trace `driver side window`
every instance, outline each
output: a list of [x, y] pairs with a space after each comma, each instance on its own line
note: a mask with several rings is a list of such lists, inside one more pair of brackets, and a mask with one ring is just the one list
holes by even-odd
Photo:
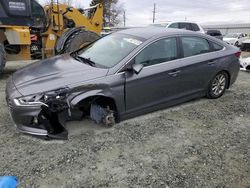
[[152, 44], [151, 44], [147, 47], [135, 57], [134, 62], [136, 64], [143, 64], [144, 66], [148, 66], [158, 64], [169, 61], [177, 59], [177, 42], [175, 37], [171, 37], [173, 38], [162, 39]]

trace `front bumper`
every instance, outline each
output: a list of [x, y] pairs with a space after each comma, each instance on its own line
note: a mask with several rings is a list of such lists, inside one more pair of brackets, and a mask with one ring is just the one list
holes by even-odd
[[[18, 91], [15, 86], [12, 80], [12, 77], [10, 77], [7, 82], [6, 87], [6, 101], [9, 108], [10, 115], [18, 131], [24, 133], [33, 135], [38, 136], [47, 137], [51, 137], [61, 139], [67, 139], [67, 133], [66, 129], [62, 129], [64, 134], [56, 135], [48, 128], [48, 124], [51, 122], [47, 119], [42, 119], [43, 115], [41, 112], [42, 112], [42, 105], [30, 106], [20, 106], [16, 104], [15, 99], [20, 97], [22, 96]], [[60, 118], [60, 123], [62, 126], [65, 121], [65, 119], [61, 118], [58, 113], [59, 120]], [[65, 113], [63, 116], [65, 117]]]
[[34, 107], [20, 107], [16, 106], [14, 102], [10, 99], [8, 103], [10, 114], [11, 117], [15, 125], [20, 132], [34, 135], [41, 136], [48, 136], [48, 133], [44, 126], [44, 128], [43, 129], [43, 125], [39, 124], [38, 121], [38, 116], [41, 111], [41, 107], [40, 106]]
[[43, 136], [47, 136], [48, 134], [47, 130], [43, 129], [41, 125], [35, 124], [39, 114], [41, 111], [41, 106], [31, 107], [27, 106], [25, 107], [21, 106], [17, 106], [14, 101], [14, 99], [22, 96], [18, 91], [15, 86], [12, 79], [12, 75], [7, 81], [6, 86], [6, 101], [9, 108], [10, 115], [16, 127], [20, 132], [34, 135]]

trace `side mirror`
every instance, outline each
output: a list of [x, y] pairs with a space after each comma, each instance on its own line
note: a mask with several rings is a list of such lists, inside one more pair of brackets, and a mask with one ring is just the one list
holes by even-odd
[[141, 64], [133, 64], [132, 66], [132, 70], [133, 70], [135, 74], [139, 74], [143, 68], [143, 65]]

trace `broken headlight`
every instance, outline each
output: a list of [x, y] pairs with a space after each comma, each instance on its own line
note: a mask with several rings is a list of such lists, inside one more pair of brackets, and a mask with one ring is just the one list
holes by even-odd
[[54, 99], [60, 100], [64, 100], [69, 93], [69, 89], [67, 88], [62, 88], [52, 91], [46, 92], [44, 95], [44, 99], [45, 101], [52, 100], [56, 100]]
[[48, 103], [50, 103], [56, 100], [62, 100], [60, 101], [66, 100], [69, 89], [67, 88], [62, 88], [55, 90], [46, 92], [44, 93], [31, 95], [22, 97], [15, 99], [14, 98], [14, 103], [18, 106], [39, 106], [44, 105], [48, 107]]
[[43, 101], [44, 95], [42, 94], [35, 94], [37, 95], [33, 95], [22, 97], [15, 99], [14, 98], [14, 103], [18, 106], [36, 106], [47, 105], [41, 101]]

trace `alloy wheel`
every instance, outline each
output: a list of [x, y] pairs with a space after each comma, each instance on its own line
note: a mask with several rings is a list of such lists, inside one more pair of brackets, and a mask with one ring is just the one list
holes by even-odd
[[219, 96], [220, 94], [224, 92], [226, 85], [226, 78], [224, 74], [218, 74], [215, 78], [212, 84], [212, 92], [215, 96]]

